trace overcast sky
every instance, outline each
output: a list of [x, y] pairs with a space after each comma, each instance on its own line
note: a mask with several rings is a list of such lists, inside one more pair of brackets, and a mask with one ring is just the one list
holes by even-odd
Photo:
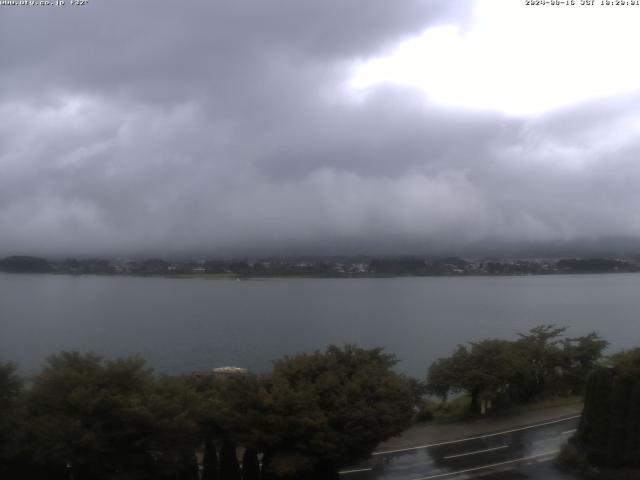
[[638, 61], [640, 7], [526, 7], [524, 0], [323, 0], [236, 0], [230, 1], [90, 0], [87, 6], [71, 6], [69, 0], [64, 7], [0, 6], [0, 254], [76, 255], [190, 252], [230, 253], [295, 252], [363, 253], [447, 247], [456, 251], [484, 241], [521, 243], [562, 241], [605, 236], [640, 237], [640, 65]]

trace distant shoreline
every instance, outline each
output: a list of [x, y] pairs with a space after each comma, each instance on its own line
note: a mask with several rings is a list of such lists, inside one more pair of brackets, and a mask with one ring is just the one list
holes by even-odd
[[529, 277], [558, 276], [562, 275], [569, 276], [594, 275], [639, 274], [639, 271], [610, 271], [556, 272], [520, 273], [498, 273], [494, 274], [488, 273], [442, 274], [339, 274], [332, 275], [292, 274], [282, 274], [244, 275], [231, 273], [225, 274], [209, 273], [175, 274], [109, 273], [81, 273], [59, 272], [52, 271], [48, 272], [12, 272], [0, 271], [0, 274], [13, 275], [45, 275], [79, 277], [109, 277], [132, 278], [191, 279], [233, 280], [282, 279], [381, 279], [404, 278], [479, 278]]
[[375, 278], [420, 277], [513, 276], [571, 274], [629, 273], [640, 272], [640, 256], [617, 258], [541, 258], [535, 259], [521, 258], [485, 259], [452, 257], [438, 258], [410, 257], [342, 257], [315, 259], [292, 259], [219, 260], [215, 259], [191, 260], [168, 260], [156, 258], [140, 259], [110, 259], [106, 258], [84, 259], [73, 258], [59, 261], [38, 257], [16, 255], [0, 259], [0, 270], [9, 273], [47, 273], [76, 275], [91, 274], [95, 275], [182, 278]]

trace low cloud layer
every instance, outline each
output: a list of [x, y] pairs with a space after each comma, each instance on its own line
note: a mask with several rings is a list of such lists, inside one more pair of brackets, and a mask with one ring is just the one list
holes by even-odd
[[607, 236], [640, 237], [640, 166], [636, 157], [640, 141], [639, 92], [602, 98], [527, 117], [437, 104], [410, 87], [382, 85], [358, 93], [348, 87], [354, 65], [388, 51], [399, 42], [438, 24], [470, 28], [473, 2], [408, 1], [399, 6], [386, 0], [317, 2], [281, 1], [189, 2], [95, 0], [84, 8], [0, 7], [0, 43], [4, 48], [0, 81], [0, 254], [25, 253], [68, 255], [204, 252], [225, 254], [298, 251], [340, 253], [449, 247], [462, 250], [480, 242], [553, 242]]

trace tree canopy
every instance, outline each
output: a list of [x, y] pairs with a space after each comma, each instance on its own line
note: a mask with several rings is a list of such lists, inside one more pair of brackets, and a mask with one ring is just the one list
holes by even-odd
[[275, 435], [266, 435], [264, 439], [267, 447], [273, 453], [272, 464], [278, 473], [290, 473], [302, 471], [335, 471], [339, 465], [368, 455], [382, 440], [399, 433], [410, 424], [418, 398], [417, 383], [392, 371], [396, 358], [378, 349], [367, 350], [349, 345], [342, 348], [331, 346], [326, 351], [287, 357], [274, 363], [272, 376], [265, 383], [260, 393], [263, 409], [262, 432], [279, 432]]
[[430, 366], [427, 377], [427, 389], [431, 394], [444, 398], [449, 395], [464, 392], [471, 396], [471, 410], [477, 413], [481, 400], [490, 400], [497, 406], [515, 403], [522, 403], [546, 395], [561, 395], [581, 392], [587, 375], [600, 359], [607, 343], [594, 333], [579, 338], [562, 338], [566, 329], [552, 325], [543, 325], [531, 329], [516, 340], [505, 340], [489, 339], [458, 346], [451, 356], [439, 359]]
[[[410, 427], [425, 388], [417, 381], [395, 372], [396, 358], [379, 348], [368, 349], [350, 345], [297, 355], [276, 360], [269, 375], [240, 374], [189, 376], [158, 376], [138, 357], [108, 361], [91, 353], [65, 352], [50, 357], [40, 372], [26, 384], [18, 377], [14, 364], [0, 364], [0, 474], [3, 479], [73, 478], [77, 480], [194, 479], [198, 477], [197, 456], [203, 464], [203, 478], [223, 480], [244, 478], [323, 479], [336, 478], [339, 467], [368, 456], [380, 442]], [[451, 356], [437, 360], [429, 369], [428, 392], [443, 397], [462, 392], [470, 393], [476, 407], [481, 400], [490, 400], [499, 406], [552, 394], [572, 392], [582, 387], [585, 372], [597, 364], [607, 343], [594, 334], [576, 338], [564, 338], [564, 329], [549, 325], [537, 327], [513, 340], [490, 339], [459, 346]], [[595, 438], [605, 438], [602, 428], [610, 423], [630, 438], [640, 430], [640, 411], [633, 401], [640, 391], [623, 380], [612, 382], [612, 404], [621, 406], [605, 418]], [[628, 373], [640, 371], [640, 353], [628, 352], [613, 357], [613, 366]], [[246, 469], [239, 468], [238, 459], [243, 450]], [[599, 388], [606, 388], [606, 378], [602, 376]], [[619, 441], [615, 449], [628, 453]], [[626, 425], [635, 425], [636, 430], [628, 430]], [[260, 468], [257, 455], [263, 455]]]
[[16, 366], [12, 363], [0, 363], [0, 479], [9, 474], [11, 460], [16, 454], [14, 441], [16, 440], [17, 420], [19, 405], [19, 398], [22, 389], [23, 383], [16, 373]]
[[[395, 358], [379, 349], [364, 349], [350, 345], [343, 347], [330, 347], [325, 351], [286, 357], [275, 362], [270, 375], [231, 375], [195, 377], [158, 376], [138, 357], [107, 361], [93, 354], [65, 352], [52, 356], [25, 389], [12, 364], [0, 364], [0, 471], [3, 479], [72, 478], [77, 480], [194, 479], [198, 477], [196, 451], [203, 453], [204, 473], [209, 479], [255, 478], [258, 474], [257, 452], [263, 453], [263, 478], [334, 478], [341, 464], [369, 455], [378, 443], [409, 426], [418, 395], [417, 382], [394, 372]], [[246, 471], [240, 472], [237, 446], [245, 450]]]
[[76, 352], [64, 352], [49, 358], [41, 373], [34, 378], [32, 387], [26, 394], [27, 433], [33, 470], [44, 472], [63, 472], [70, 469], [76, 479], [148, 478], [151, 474], [159, 478], [179, 474], [185, 467], [184, 460], [195, 451], [197, 425], [192, 414], [196, 399], [184, 382], [170, 378], [156, 378], [139, 357], [107, 362], [92, 354], [80, 354]]
[[625, 467], [640, 468], [640, 348], [613, 354], [607, 367], [595, 369], [588, 377], [585, 395], [585, 404], [579, 427], [574, 442], [586, 456], [590, 465], [609, 467]]

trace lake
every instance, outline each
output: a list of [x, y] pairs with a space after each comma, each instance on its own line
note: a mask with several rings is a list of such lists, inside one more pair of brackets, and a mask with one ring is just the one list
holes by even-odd
[[575, 337], [595, 330], [617, 349], [640, 346], [640, 274], [519, 276], [507, 277], [434, 277], [334, 279], [276, 279], [246, 280], [197, 278], [183, 279], [128, 277], [0, 274], [0, 359], [17, 361], [23, 374], [37, 372], [46, 356], [64, 350], [93, 351], [106, 357], [142, 354], [158, 372], [181, 373], [228, 365], [241, 366], [260, 373], [269, 369], [271, 361], [284, 355], [324, 348], [329, 344], [355, 343], [366, 347], [381, 346], [401, 359], [397, 370], [422, 378], [432, 360], [449, 354], [458, 343], [490, 337], [509, 338], [538, 324], [553, 323], [570, 327], [568, 334]]

